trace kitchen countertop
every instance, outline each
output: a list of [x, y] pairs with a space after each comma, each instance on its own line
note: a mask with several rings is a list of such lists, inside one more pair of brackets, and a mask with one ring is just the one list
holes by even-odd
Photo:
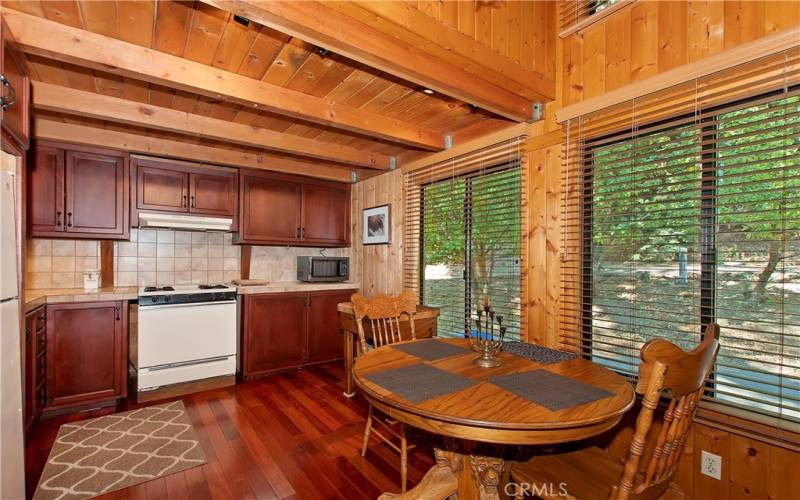
[[86, 291], [81, 288], [51, 289], [42, 289], [26, 290], [24, 293], [26, 314], [40, 305], [56, 303], [81, 302], [94, 301], [119, 300], [134, 300], [138, 298], [138, 287], [108, 287], [92, 291]]
[[237, 286], [237, 293], [241, 295], [271, 293], [312, 291], [360, 289], [360, 283], [352, 282], [309, 283], [292, 281], [293, 282], [272, 282], [265, 285]]

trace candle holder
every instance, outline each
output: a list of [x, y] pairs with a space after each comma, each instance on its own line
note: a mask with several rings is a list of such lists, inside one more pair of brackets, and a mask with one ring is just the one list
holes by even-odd
[[[477, 328], [477, 335], [468, 335], [470, 347], [481, 355], [473, 361], [475, 365], [486, 368], [490, 368], [500, 366], [501, 362], [496, 356], [502, 350], [506, 327], [502, 325], [502, 315], [496, 314], [494, 310], [487, 301], [481, 306], [476, 306], [476, 313], [477, 317], [475, 321]], [[499, 335], [495, 336], [496, 329]]]

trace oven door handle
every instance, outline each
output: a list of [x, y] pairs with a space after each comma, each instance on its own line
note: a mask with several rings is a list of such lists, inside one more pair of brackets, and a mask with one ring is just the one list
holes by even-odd
[[236, 299], [231, 300], [204, 302], [188, 303], [166, 304], [151, 305], [143, 304], [139, 303], [139, 312], [151, 310], [172, 308], [187, 307], [203, 306], [212, 305], [221, 305], [236, 304]]
[[222, 356], [179, 362], [172, 363], [150, 367], [146, 367], [145, 369], [150, 372], [163, 370], [187, 366], [191, 366], [195, 365], [206, 364], [211, 362], [222, 361], [229, 359], [232, 355], [228, 355]]

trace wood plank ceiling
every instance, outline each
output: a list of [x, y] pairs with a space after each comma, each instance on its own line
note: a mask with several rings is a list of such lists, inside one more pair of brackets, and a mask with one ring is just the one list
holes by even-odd
[[[465, 135], [470, 131], [490, 131], [514, 122], [441, 94], [427, 95], [420, 87], [254, 22], [240, 22], [231, 13], [200, 2], [182, 1], [4, 0], [3, 7], [71, 27], [102, 35], [318, 98], [337, 105], [373, 113], [423, 129], [445, 134]], [[166, 109], [273, 131], [338, 146], [349, 152], [358, 151], [370, 153], [381, 161], [388, 157], [411, 158], [423, 153], [424, 149], [258, 109], [229, 100], [203, 95], [27, 52], [26, 57], [32, 80]], [[262, 150], [258, 142], [224, 141], [217, 135], [201, 134], [188, 130], [184, 133], [169, 127], [151, 127], [132, 121], [104, 120], [90, 114], [49, 107], [35, 110], [37, 119], [89, 126], [256, 154]], [[352, 164], [339, 164], [310, 155], [302, 161], [353, 168]], [[386, 169], [385, 161], [376, 168]]]

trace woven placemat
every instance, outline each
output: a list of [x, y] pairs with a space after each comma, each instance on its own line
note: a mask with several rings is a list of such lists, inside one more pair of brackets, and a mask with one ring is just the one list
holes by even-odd
[[572, 407], [613, 396], [614, 394], [588, 384], [558, 375], [543, 369], [530, 371], [489, 378], [488, 381], [518, 396], [554, 411]]
[[401, 368], [393, 369], [375, 373], [365, 376], [366, 379], [396, 394], [413, 403], [418, 403], [444, 395], [459, 391], [477, 384], [469, 379], [426, 364], [416, 364]]
[[556, 350], [534, 344], [516, 341], [508, 341], [503, 343], [503, 351], [515, 355], [526, 358], [541, 364], [548, 365], [564, 361], [575, 359], [577, 355], [570, 353]]
[[427, 339], [408, 343], [397, 344], [392, 346], [393, 348], [428, 361], [433, 361], [453, 356], [466, 354], [472, 352], [470, 349], [440, 341], [431, 339]]

